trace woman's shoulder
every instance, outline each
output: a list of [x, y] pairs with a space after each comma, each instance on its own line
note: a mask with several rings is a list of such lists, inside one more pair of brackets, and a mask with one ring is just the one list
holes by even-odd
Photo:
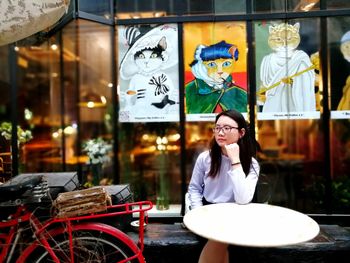
[[208, 157], [209, 155], [209, 150], [205, 150], [201, 152], [198, 156], [198, 158], [204, 159]]
[[258, 166], [259, 167], [260, 166], [258, 160], [254, 157], [252, 157], [252, 164], [251, 162], [252, 166], [256, 166], [254, 167]]
[[255, 174], [259, 174], [260, 172], [260, 166], [258, 160], [256, 158], [252, 157], [251, 169], [252, 169], [257, 173]]
[[206, 150], [202, 152], [198, 155], [197, 161], [204, 161], [209, 160], [210, 156], [210, 154], [209, 150]]

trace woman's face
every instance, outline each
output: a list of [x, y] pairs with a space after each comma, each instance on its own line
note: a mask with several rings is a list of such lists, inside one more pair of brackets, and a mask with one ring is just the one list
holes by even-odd
[[215, 139], [217, 143], [220, 147], [224, 147], [226, 145], [230, 144], [235, 143], [244, 135], [245, 131], [244, 129], [239, 130], [238, 125], [236, 121], [227, 116], [221, 116], [216, 123], [214, 130]]

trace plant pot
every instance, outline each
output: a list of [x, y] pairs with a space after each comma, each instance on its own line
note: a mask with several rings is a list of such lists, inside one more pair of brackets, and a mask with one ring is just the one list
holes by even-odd
[[165, 197], [158, 196], [156, 200], [156, 209], [159, 210], [168, 210], [169, 208], [169, 199]]
[[91, 172], [93, 176], [93, 185], [99, 185], [101, 180], [103, 176], [102, 175], [103, 171], [101, 162], [97, 164], [91, 164]]

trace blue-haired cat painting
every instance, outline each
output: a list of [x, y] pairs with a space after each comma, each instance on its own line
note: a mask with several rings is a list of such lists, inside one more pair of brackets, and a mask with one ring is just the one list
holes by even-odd
[[235, 83], [231, 75], [235, 67], [239, 56], [239, 52], [236, 45], [227, 43], [224, 41], [220, 41], [208, 46], [201, 44], [196, 47], [194, 54], [194, 59], [190, 65], [193, 76], [194, 75], [195, 79], [186, 84], [186, 110], [189, 114], [222, 112], [222, 110], [235, 109], [241, 112], [246, 112], [247, 108], [247, 91]]

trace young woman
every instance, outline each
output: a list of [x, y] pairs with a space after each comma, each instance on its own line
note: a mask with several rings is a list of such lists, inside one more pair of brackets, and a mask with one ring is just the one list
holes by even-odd
[[[200, 206], [213, 203], [217, 203], [234, 202], [240, 204], [250, 203], [254, 195], [260, 169], [259, 165], [256, 159], [256, 147], [255, 140], [250, 139], [246, 121], [240, 112], [233, 110], [229, 110], [219, 113], [216, 117], [214, 130], [214, 137], [211, 143], [210, 150], [201, 153], [196, 160], [188, 190], [190, 205], [190, 210]], [[204, 247], [199, 258], [199, 263], [207, 263], [211, 262], [220, 263], [224, 263], [228, 262], [228, 257], [227, 244], [209, 240]]]

